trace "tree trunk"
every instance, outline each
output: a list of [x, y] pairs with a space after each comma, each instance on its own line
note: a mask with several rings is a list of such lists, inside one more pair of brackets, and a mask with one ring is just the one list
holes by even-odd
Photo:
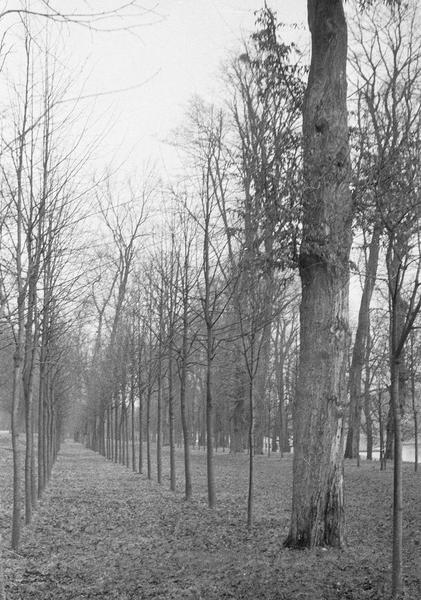
[[418, 417], [416, 405], [416, 394], [415, 390], [416, 374], [416, 369], [414, 356], [413, 341], [413, 333], [411, 336], [411, 400], [413, 417], [414, 425], [414, 442], [415, 446], [414, 467], [416, 473], [418, 469]]
[[[384, 458], [385, 460], [390, 459], [390, 460], [394, 458], [394, 425], [393, 410], [391, 402], [391, 398], [390, 400], [388, 412], [386, 427], [386, 438]], [[391, 397], [391, 391], [390, 393], [390, 399]]]
[[214, 508], [216, 503], [215, 479], [214, 474], [213, 454], [214, 452], [213, 440], [214, 430], [213, 424], [214, 416], [214, 412], [212, 392], [212, 367], [213, 339], [212, 328], [208, 326], [207, 337], [207, 350], [206, 385], [206, 438], [207, 460], [207, 476], [208, 498], [208, 504], [210, 508]]
[[343, 466], [342, 412], [346, 402], [345, 374], [347, 361], [348, 325], [349, 254], [351, 242], [351, 198], [348, 184], [350, 173], [346, 97], [346, 71], [347, 29], [342, 3], [338, 0], [308, 0], [309, 24], [312, 36], [312, 58], [303, 111], [304, 160], [303, 233], [299, 263], [302, 286], [302, 298], [300, 310], [300, 362], [297, 395], [294, 408], [293, 502], [290, 530], [286, 545], [291, 547], [342, 546], [344, 542]]
[[356, 458], [359, 454], [359, 437], [361, 414], [361, 390], [362, 372], [365, 364], [370, 324], [369, 313], [371, 299], [375, 284], [377, 271], [380, 243], [380, 238], [381, 230], [380, 226], [375, 226], [370, 243], [369, 254], [359, 312], [357, 329], [354, 344], [349, 378], [350, 398], [349, 421], [345, 452], [345, 458]]
[[150, 385], [148, 387], [146, 409], [146, 441], [147, 463], [147, 476], [149, 480], [152, 478], [152, 473], [151, 450], [150, 432], [151, 412], [151, 397], [152, 391]]
[[144, 463], [143, 454], [143, 422], [144, 418], [143, 403], [143, 391], [141, 383], [138, 384], [139, 406], [139, 416], [138, 420], [139, 426], [139, 437], [138, 460], [138, 471], [141, 475], [143, 472], [143, 461]]
[[[249, 427], [249, 470], [248, 493], [247, 516], [247, 525], [248, 529], [251, 529], [253, 522], [254, 486], [254, 456], [255, 450], [254, 446], [255, 432], [255, 408], [253, 383], [254, 377], [252, 371], [249, 372], [249, 410], [250, 414]], [[253, 346], [251, 352], [251, 357], [250, 361], [252, 370], [254, 367], [254, 363]], [[251, 343], [254, 344], [254, 339]]]
[[385, 455], [384, 432], [384, 424], [382, 408], [382, 392], [379, 388], [378, 393], [378, 409], [379, 431], [380, 457], [380, 470], [384, 470], [386, 467]]
[[187, 359], [188, 327], [188, 314], [187, 316], [188, 306], [185, 300], [183, 311], [183, 323], [181, 369], [180, 378], [180, 401], [181, 421], [184, 446], [185, 487], [185, 499], [190, 500], [192, 496], [192, 488], [190, 458], [190, 434], [187, 419], [186, 393], [187, 375]]
[[44, 340], [45, 336], [43, 332], [40, 355], [40, 362], [38, 409], [38, 444], [37, 448], [38, 468], [38, 490], [37, 495], [39, 500], [41, 498], [45, 485], [44, 473], [45, 471], [44, 461], [45, 455], [45, 412], [44, 408], [45, 400], [45, 351]]
[[118, 431], [119, 425], [119, 411], [118, 400], [116, 397], [114, 404], [115, 409], [114, 410], [114, 462], [118, 464], [119, 458], [119, 429]]
[[158, 353], [160, 353], [159, 360], [158, 380], [157, 401], [157, 432], [156, 445], [157, 467], [157, 482], [160, 484], [162, 481], [162, 382], [161, 347]]
[[366, 375], [364, 397], [364, 410], [366, 426], [366, 460], [372, 460], [373, 440], [373, 432], [371, 412], [371, 403], [370, 386], [370, 382], [367, 369], [366, 370]]
[[168, 367], [169, 402], [168, 406], [169, 410], [169, 433], [170, 467], [170, 489], [175, 492], [176, 486], [176, 477], [175, 454], [175, 409], [174, 405], [175, 403], [173, 385], [173, 357], [171, 351], [172, 344], [170, 342], [170, 353]]
[[391, 368], [391, 402], [393, 410], [394, 426], [394, 478], [393, 501], [393, 534], [392, 557], [392, 598], [399, 598], [402, 591], [402, 523], [403, 503], [402, 478], [402, 445], [401, 422], [401, 412], [399, 382], [399, 371], [400, 365], [399, 358], [392, 357]]
[[11, 423], [12, 439], [13, 465], [13, 505], [12, 528], [12, 540], [11, 545], [13, 550], [17, 551], [19, 547], [21, 524], [21, 478], [20, 461], [19, 432], [19, 407], [21, 395], [22, 371], [22, 366], [23, 358], [20, 349], [22, 345], [18, 343], [15, 351], [14, 360], [13, 387]]
[[143, 454], [143, 444], [144, 440], [143, 436], [144, 424], [144, 413], [143, 392], [144, 390], [142, 385], [141, 372], [141, 362], [139, 356], [138, 373], [138, 386], [139, 408], [139, 416], [138, 420], [139, 426], [139, 438], [138, 461], [138, 471], [141, 475], [143, 472], [143, 461], [144, 463]]

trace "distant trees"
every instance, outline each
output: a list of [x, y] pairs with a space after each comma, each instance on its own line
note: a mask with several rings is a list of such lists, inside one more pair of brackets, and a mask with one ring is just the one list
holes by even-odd
[[[46, 68], [41, 78], [37, 79], [32, 64], [44, 54], [33, 43], [28, 22], [23, 50], [24, 80], [17, 83], [14, 105], [9, 112], [11, 126], [4, 129], [2, 141], [2, 201], [9, 208], [2, 216], [4, 227], [0, 252], [3, 318], [7, 329], [13, 336], [12, 434], [14, 463], [14, 499], [12, 547], [18, 549], [20, 535], [21, 485], [21, 445], [19, 439], [23, 414], [25, 426], [25, 489], [24, 502], [26, 523], [30, 522], [33, 509], [48, 479], [58, 447], [64, 410], [62, 404], [65, 400], [68, 373], [65, 367], [61, 338], [68, 325], [64, 312], [74, 300], [71, 289], [79, 275], [77, 267], [72, 272], [74, 215], [78, 202], [74, 177], [80, 172], [80, 164], [71, 151], [59, 145], [67, 122], [65, 113], [61, 113], [58, 126], [56, 105], [63, 92], [54, 82], [54, 60], [45, 58]], [[34, 450], [37, 432], [38, 451]]]
[[[243, 296], [250, 289], [249, 282], [257, 277], [261, 291], [260, 305], [264, 307], [259, 328], [263, 333], [260, 364], [256, 373], [256, 452], [262, 453], [265, 427], [264, 416], [268, 396], [270, 343], [276, 297], [277, 279], [288, 276], [296, 258], [300, 209], [298, 189], [301, 181], [301, 112], [304, 89], [303, 78], [305, 68], [299, 62], [299, 53], [295, 46], [283, 43], [279, 36], [279, 25], [273, 12], [266, 7], [257, 15], [257, 30], [245, 46], [244, 51], [232, 64], [228, 74], [232, 95], [229, 105], [233, 127], [234, 161], [242, 196], [237, 207], [242, 217], [237, 223], [237, 237], [241, 234], [244, 251], [238, 256], [239, 269], [245, 273], [238, 295]], [[237, 404], [236, 417], [241, 413]]]
[[[214, 454], [219, 448], [250, 452], [249, 526], [252, 521], [253, 455], [270, 446], [289, 450], [290, 432], [288, 415], [294, 394], [296, 359], [286, 355], [287, 350], [296, 347], [296, 329], [287, 322], [297, 311], [293, 271], [299, 227], [299, 207], [295, 201], [300, 177], [299, 119], [303, 88], [300, 67], [291, 62], [294, 50], [278, 41], [278, 27], [273, 14], [267, 8], [259, 20], [260, 33], [247, 48], [247, 54], [232, 63], [229, 78], [231, 95], [227, 111], [195, 99], [191, 104], [184, 128], [176, 139], [185, 156], [188, 182], [171, 188], [162, 198], [170, 218], [154, 225], [155, 248], [137, 251], [122, 310], [121, 333], [115, 340], [113, 356], [128, 356], [117, 363], [128, 363], [129, 377], [124, 370], [107, 368], [107, 389], [116, 389], [116, 402], [106, 418], [115, 422], [98, 427], [105, 434], [105, 448], [112, 448], [108, 438], [113, 436], [115, 452], [105, 452], [110, 458], [124, 462], [117, 437], [131, 438], [132, 449], [138, 443], [139, 472], [143, 461], [142, 442], [146, 441], [147, 475], [152, 478], [153, 441], [156, 446], [156, 478], [162, 483], [163, 446], [169, 445], [170, 489], [176, 489], [174, 445], [183, 441], [185, 462], [185, 495], [188, 500], [192, 495], [190, 468], [190, 446], [206, 447], [209, 507], [215, 506], [217, 494], [214, 485]], [[92, 429], [98, 407], [98, 373], [92, 371], [92, 382], [87, 387], [82, 430], [89, 445], [103, 452], [101, 445], [93, 445]], [[114, 296], [99, 281], [95, 286], [98, 325], [112, 322], [116, 307]], [[115, 419], [123, 420], [122, 384], [130, 401], [130, 425], [116, 428]], [[130, 357], [117, 347], [126, 344], [124, 331], [131, 332]], [[113, 253], [115, 239], [107, 251]], [[101, 297], [108, 303], [104, 311]]]
[[[417, 32], [419, 21], [418, 9], [415, 3], [390, 3], [388, 7], [378, 2], [356, 18], [354, 35], [358, 43], [352, 57], [352, 63], [357, 77], [356, 138], [358, 148], [355, 190], [359, 217], [358, 222], [366, 235], [371, 235], [359, 320], [350, 374], [351, 388], [351, 408], [346, 453], [350, 457], [358, 455], [362, 391], [361, 386], [362, 367], [365, 360], [367, 383], [369, 378], [370, 353], [369, 308], [376, 281], [377, 265], [380, 260], [383, 267], [382, 277], [378, 283], [388, 301], [389, 331], [388, 339], [389, 361], [389, 409], [385, 428], [382, 403], [383, 389], [378, 388], [378, 412], [380, 436], [381, 467], [385, 466], [385, 459], [394, 457], [394, 507], [393, 532], [392, 596], [397, 598], [402, 590], [402, 419], [405, 404], [410, 395], [408, 389], [409, 381], [405, 345], [417, 320], [421, 305], [419, 295], [419, 197], [420, 109], [419, 105], [420, 67], [420, 39]], [[370, 413], [366, 410], [366, 427], [371, 425]]]
[[[75, 384], [72, 322], [80, 307], [78, 299], [82, 260], [76, 265], [75, 252], [78, 242], [75, 232], [84, 215], [81, 202], [85, 191], [82, 172], [89, 152], [82, 145], [81, 126], [72, 124], [74, 105], [65, 103], [69, 82], [57, 75], [54, 48], [46, 43], [48, 23], [71, 23], [96, 29], [113, 28], [112, 18], [123, 13], [128, 17], [127, 28], [134, 26], [133, 17], [143, 15], [135, 2], [122, 3], [111, 10], [61, 11], [50, 3], [38, 3], [30, 7], [24, 2], [16, 2], [0, 12], [0, 22], [22, 24], [22, 38], [15, 44], [13, 69], [8, 69], [9, 59], [6, 46], [13, 27], [7, 27], [2, 42], [2, 69], [8, 73], [4, 80], [9, 82], [8, 98], [3, 98], [1, 110], [4, 118], [1, 136], [0, 287], [0, 320], [2, 327], [2, 352], [11, 368], [3, 373], [2, 396], [11, 388], [12, 437], [14, 473], [12, 548], [18, 550], [21, 527], [21, 507], [25, 508], [25, 522], [30, 523], [33, 510], [47, 483], [59, 447], [72, 390]], [[22, 467], [21, 452], [24, 447], [24, 495], [22, 495]], [[35, 23], [44, 25], [34, 33]], [[24, 446], [20, 434], [25, 431]]]

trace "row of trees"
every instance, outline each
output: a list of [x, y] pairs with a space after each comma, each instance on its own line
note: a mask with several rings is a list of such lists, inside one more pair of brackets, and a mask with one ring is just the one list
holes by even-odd
[[[80, 224], [88, 212], [86, 203], [90, 190], [84, 167], [94, 148], [84, 139], [87, 131], [86, 119], [82, 120], [77, 104], [69, 99], [72, 83], [69, 73], [62, 73], [59, 47], [53, 42], [58, 24], [72, 24], [99, 30], [112, 26], [116, 15], [129, 17], [128, 29], [142, 13], [134, 0], [106, 9], [78, 10], [74, 5], [70, 12], [58, 10], [49, 2], [32, 3], [18, 2], [0, 11], [0, 21], [5, 31], [0, 48], [3, 92], [0, 152], [1, 185], [0, 192], [0, 301], [2, 385], [2, 407], [10, 412], [13, 454], [13, 502], [12, 549], [19, 548], [23, 506], [26, 524], [31, 521], [33, 511], [48, 481], [59, 447], [77, 376], [76, 331], [75, 325], [81, 310], [82, 275], [86, 270]], [[13, 27], [19, 31], [13, 53], [9, 50]], [[3, 582], [0, 581], [0, 598], [4, 597]], [[24, 431], [24, 443], [19, 439]]]
[[[50, 58], [44, 59], [43, 78], [36, 80], [31, 29], [27, 22], [24, 51], [25, 79], [17, 88], [16, 103], [2, 145], [2, 189], [1, 304], [5, 345], [13, 350], [10, 384], [15, 475], [13, 547], [19, 545], [20, 467], [18, 435], [22, 418], [25, 424], [25, 502], [27, 522], [48, 477], [63, 429], [64, 415], [77, 438], [112, 459], [152, 476], [152, 443], [156, 444], [156, 477], [162, 482], [162, 445], [170, 445], [170, 489], [176, 486], [175, 446], [184, 444], [186, 498], [191, 498], [190, 447], [195, 444], [207, 448], [208, 506], [216, 505], [213, 454], [218, 448], [249, 452], [248, 526], [253, 522], [253, 456], [266, 448], [286, 452], [294, 445], [293, 511], [288, 546], [343, 545], [342, 436], [344, 418], [347, 422], [346, 456], [359, 459], [361, 428], [366, 432], [369, 458], [377, 433], [384, 458], [395, 456], [394, 592], [400, 590], [402, 490], [401, 476], [402, 426], [408, 431], [412, 415], [417, 436], [417, 318], [421, 304], [419, 277], [419, 149], [420, 131], [418, 15], [415, 3], [385, 5], [378, 3], [353, 17], [351, 137], [347, 121], [346, 58], [346, 26], [342, 3], [309, 2], [313, 50], [306, 93], [303, 81], [307, 72], [296, 46], [282, 43], [274, 14], [268, 8], [258, 14], [257, 30], [225, 71], [225, 86], [229, 91], [223, 107], [209, 106], [198, 98], [191, 102], [184, 127], [174, 139], [185, 155], [185, 180], [166, 188], [150, 173], [128, 186], [110, 176], [80, 190], [80, 170], [86, 161], [77, 144], [65, 143], [70, 114], [64, 115]], [[362, 295], [353, 350], [349, 354], [348, 298], [349, 260], [352, 232], [355, 242], [354, 266], [362, 280]], [[100, 230], [105, 241], [78, 249], [78, 262], [74, 249], [82, 226]], [[348, 365], [350, 403], [346, 400]]]
[[[402, 494], [401, 472], [402, 418], [409, 381], [412, 395], [403, 423], [408, 431], [412, 416], [417, 436], [416, 367], [416, 324], [421, 302], [419, 292], [419, 39], [417, 35], [417, 10], [415, 4], [370, 7], [353, 19], [353, 110], [351, 114], [351, 150], [349, 154], [345, 87], [335, 87], [343, 78], [346, 56], [346, 26], [339, 2], [328, 20], [321, 8], [312, 14], [313, 56], [304, 106], [304, 138], [298, 135], [303, 98], [302, 69], [292, 59], [294, 49], [277, 41], [274, 14], [263, 11], [257, 32], [240, 58], [230, 66], [228, 79], [233, 93], [225, 110], [193, 103], [183, 144], [193, 164], [189, 164], [191, 187], [173, 190], [175, 213], [169, 232], [146, 271], [153, 274], [141, 296], [134, 304], [144, 309], [134, 320], [139, 327], [127, 325], [148, 359], [143, 369], [133, 376], [131, 404], [132, 437], [137, 405], [140, 441], [145, 433], [147, 453], [150, 458], [150, 418], [156, 419], [158, 478], [160, 482], [164, 414], [163, 401], [168, 404], [168, 440], [171, 458], [171, 485], [174, 489], [175, 389], [180, 397], [179, 431], [183, 430], [186, 456], [186, 497], [191, 493], [188, 452], [189, 443], [207, 440], [209, 506], [215, 503], [212, 456], [216, 445], [230, 445], [231, 451], [248, 448], [250, 459], [248, 523], [252, 523], [253, 454], [263, 449], [263, 437], [275, 437], [275, 445], [287, 441], [284, 384], [289, 380], [289, 400], [294, 399], [294, 478], [293, 513], [288, 545], [343, 544], [342, 454], [342, 421], [348, 416], [346, 455], [358, 459], [361, 426], [365, 431], [371, 457], [376, 421], [383, 458], [395, 457], [394, 590], [400, 589]], [[348, 268], [352, 222], [355, 240], [362, 240], [359, 259], [363, 289], [350, 367], [350, 404], [347, 408], [348, 316]], [[108, 414], [103, 422], [97, 413], [92, 422], [99, 423], [99, 436], [114, 440], [114, 451], [109, 441], [108, 456], [119, 460], [118, 432], [129, 430], [124, 394], [118, 392], [103, 409]], [[297, 240], [301, 239], [299, 260], [302, 291], [300, 318], [300, 372], [296, 371], [297, 288], [292, 270], [297, 261]], [[191, 383], [189, 412], [198, 406], [197, 393], [204, 399], [203, 420], [192, 420], [186, 428], [186, 381]], [[214, 378], [224, 375], [222, 390]], [[156, 412], [151, 412], [151, 398], [156, 398]], [[146, 421], [142, 416], [146, 389]], [[335, 45], [331, 37], [332, 22], [335, 26]], [[411, 355], [404, 350], [411, 338]], [[269, 423], [282, 433], [274, 436]], [[304, 185], [304, 204], [298, 200]], [[215, 441], [215, 422], [220, 438]], [[301, 146], [304, 150], [302, 176]]]
[[[148, 473], [151, 477], [150, 450], [151, 436], [156, 434], [157, 456], [157, 479], [161, 480], [162, 443], [167, 442], [170, 448], [171, 488], [175, 488], [175, 443], [183, 436], [185, 452], [186, 496], [190, 498], [189, 444], [206, 444], [209, 506], [216, 504], [212, 456], [217, 447], [238, 451], [249, 450], [251, 476], [254, 452], [262, 452], [270, 437], [274, 448], [290, 449], [287, 414], [295, 385], [297, 334], [297, 288], [292, 271], [298, 235], [298, 209], [295, 198], [299, 182], [299, 125], [303, 90], [302, 67], [289, 61], [294, 49], [278, 42], [276, 22], [270, 10], [261, 14], [258, 31], [231, 66], [227, 76], [232, 95], [227, 109], [222, 110], [196, 99], [191, 103], [185, 129], [177, 134], [177, 142], [185, 151], [189, 185], [177, 185], [167, 192], [167, 230], [156, 234], [156, 249], [134, 264], [129, 282], [123, 275], [126, 265], [120, 260], [107, 292], [99, 291], [105, 301], [99, 300], [94, 291], [91, 302], [96, 308], [100, 324], [104, 314], [110, 325], [105, 338], [101, 338], [102, 330], [99, 326], [87, 368], [85, 428], [80, 427], [92, 447], [117, 460], [129, 462], [128, 437], [132, 437], [132, 464], [143, 470], [142, 441], [146, 441]], [[109, 224], [120, 257], [125, 257], [133, 236], [118, 223], [122, 217], [116, 213], [116, 222]], [[134, 429], [140, 431], [139, 457], [135, 460]], [[252, 485], [248, 519], [252, 523]]]
[[[211, 487], [213, 448], [218, 445], [236, 451], [248, 447], [251, 455], [262, 450], [264, 436], [288, 448], [291, 431], [287, 432], [285, 407], [295, 394], [298, 319], [295, 299], [298, 291], [292, 272], [297, 260], [297, 241], [300, 236], [301, 142], [299, 131], [303, 91], [302, 76], [305, 70], [292, 60], [295, 49], [278, 41], [274, 16], [269, 10], [261, 15], [258, 32], [236, 61], [229, 66], [227, 79], [233, 94], [223, 111], [196, 101], [191, 106], [181, 143], [188, 156], [191, 187], [172, 190], [174, 219], [158, 252], [136, 277], [145, 280], [144, 272], [155, 273], [143, 292], [149, 303], [136, 299], [137, 311], [153, 306], [154, 321], [133, 336], [138, 342], [158, 345], [152, 353], [148, 348], [143, 376], [150, 371], [146, 405], [150, 407], [150, 397], [156, 397], [156, 406], [140, 427], [141, 435], [157, 434], [159, 448], [163, 441], [162, 424], [167, 418], [169, 427], [168, 439], [173, 441], [172, 426], [181, 434], [184, 410], [184, 377], [191, 381], [190, 400], [190, 418], [190, 442], [207, 440]], [[353, 171], [352, 192], [355, 239], [363, 241], [356, 253], [363, 290], [350, 371], [350, 401], [346, 456], [358, 458], [360, 430], [364, 427], [369, 458], [377, 435], [389, 459], [393, 452], [393, 404], [387, 401], [389, 380], [388, 335], [378, 335], [390, 313], [379, 308], [390, 290], [391, 307], [409, 297], [406, 325], [396, 346], [400, 353], [418, 312], [417, 249], [417, 205], [418, 57], [413, 5], [377, 11], [375, 20], [373, 11], [355, 16], [352, 66], [356, 74], [351, 129]], [[316, 251], [315, 232], [320, 230], [321, 244], [331, 259], [337, 252], [325, 246], [333, 231], [344, 265], [331, 273], [341, 295], [346, 287], [348, 264], [344, 233], [320, 211], [320, 202], [313, 194], [322, 188], [318, 163], [310, 173], [318, 173], [318, 183], [310, 186], [308, 225], [310, 251]], [[348, 360], [345, 297], [342, 317], [335, 299], [332, 324], [321, 328], [332, 336], [331, 345], [318, 340], [311, 320], [301, 362], [312, 390], [322, 366], [309, 368], [309, 359], [327, 361], [318, 348], [331, 347], [332, 357]], [[310, 148], [312, 160], [320, 149], [325, 170], [322, 180], [327, 185], [332, 172], [326, 157], [336, 157], [339, 170], [346, 167], [346, 142], [334, 151], [320, 143], [323, 133], [330, 136], [326, 143], [338, 143], [327, 129], [327, 117], [319, 116], [309, 126], [315, 137]], [[342, 390], [333, 414], [331, 432], [337, 448], [335, 473], [341, 481], [341, 446], [335, 425], [338, 415], [346, 416], [345, 365], [331, 375]], [[305, 274], [320, 292], [306, 285], [311, 313], [323, 315], [333, 288], [305, 267]], [[174, 378], [179, 388], [181, 412], [179, 422], [174, 415]], [[310, 439], [319, 429], [311, 421], [305, 434], [296, 429], [295, 439]], [[305, 417], [310, 416], [305, 392], [301, 419], [296, 411], [296, 422], [304, 427]], [[137, 391], [133, 403], [142, 415], [142, 391]], [[411, 415], [406, 412], [405, 429], [410, 432], [410, 416], [417, 416], [416, 400]], [[314, 524], [299, 542], [307, 545], [311, 529], [323, 531]], [[183, 367], [187, 348], [192, 355], [186, 372]], [[168, 405], [169, 417], [162, 416], [162, 397]], [[342, 537], [334, 533], [336, 541], [323, 537], [318, 541], [341, 543]], [[313, 463], [322, 464], [322, 458], [311, 451]], [[223, 387], [212, 381], [213, 372], [218, 382], [224, 375]], [[179, 370], [180, 382], [174, 375], [174, 360]], [[215, 443], [213, 429], [207, 429], [214, 422], [218, 439]], [[317, 411], [322, 422], [327, 421], [325, 412]], [[348, 180], [335, 172], [344, 187]], [[309, 479], [303, 474], [296, 478], [304, 483]], [[334, 205], [332, 218], [338, 216], [338, 206]], [[201, 399], [206, 397], [206, 408], [200, 408]], [[130, 318], [141, 323], [145, 315]], [[304, 490], [297, 489], [297, 497], [303, 498]], [[322, 268], [318, 257], [313, 268]], [[321, 294], [317, 309], [313, 300]], [[384, 264], [377, 277], [379, 260]], [[397, 36], [390, 34], [394, 22]], [[345, 281], [335, 279], [341, 271]], [[409, 370], [400, 379], [403, 386]], [[137, 386], [140, 373], [132, 381]], [[378, 61], [377, 48], [383, 49]], [[332, 396], [319, 392], [326, 400]], [[317, 229], [316, 218], [323, 220]]]

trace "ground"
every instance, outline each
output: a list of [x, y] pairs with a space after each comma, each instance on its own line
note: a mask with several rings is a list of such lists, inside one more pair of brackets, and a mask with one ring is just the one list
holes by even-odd
[[[292, 459], [277, 455], [256, 457], [256, 487], [255, 524], [251, 532], [246, 526], [247, 455], [216, 454], [217, 508], [211, 511], [206, 504], [206, 460], [203, 452], [195, 450], [192, 455], [194, 499], [187, 504], [183, 498], [182, 450], [177, 452], [178, 488], [175, 494], [170, 491], [167, 471], [162, 486], [122, 466], [114, 464], [76, 443], [64, 442], [49, 486], [40, 503], [32, 524], [24, 530], [19, 555], [9, 550], [11, 454], [8, 440], [2, 437], [0, 444], [3, 509], [0, 515], [0, 526], [3, 530], [7, 600], [148, 600], [212, 600], [235, 599], [260, 600], [384, 600], [389, 597], [390, 583], [391, 512], [392, 468], [380, 473], [378, 463], [363, 463], [360, 468], [348, 461], [345, 466], [348, 547], [341, 551], [321, 549], [307, 551], [285, 550], [282, 545], [287, 532], [290, 509]], [[406, 599], [421, 599], [421, 478], [406, 464], [404, 529]]]

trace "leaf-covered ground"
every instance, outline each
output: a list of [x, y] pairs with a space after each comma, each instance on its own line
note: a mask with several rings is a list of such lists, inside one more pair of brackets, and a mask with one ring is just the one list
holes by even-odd
[[[312, 551], [290, 551], [281, 546], [287, 531], [290, 505], [292, 460], [274, 455], [256, 457], [256, 489], [255, 526], [250, 533], [246, 527], [247, 456], [217, 453], [216, 460], [218, 507], [210, 511], [206, 504], [206, 461], [203, 452], [193, 451], [194, 500], [187, 504], [182, 498], [182, 452], [178, 451], [178, 492], [170, 493], [167, 472], [161, 486], [119, 465], [114, 464], [74, 443], [65, 443], [53, 472], [53, 477], [30, 527], [24, 530], [20, 553], [8, 551], [11, 454], [4, 437], [0, 442], [2, 459], [0, 488], [4, 502], [0, 522], [5, 538], [5, 565], [8, 600], [141, 600], [145, 599], [210, 600], [236, 599], [263, 600], [385, 600], [390, 594], [390, 540], [392, 469], [380, 473], [377, 463], [361, 465], [346, 463], [347, 549], [340, 551], [319, 549]], [[405, 507], [404, 526], [406, 599], [421, 600], [421, 474], [414, 474], [411, 465], [405, 467]]]

